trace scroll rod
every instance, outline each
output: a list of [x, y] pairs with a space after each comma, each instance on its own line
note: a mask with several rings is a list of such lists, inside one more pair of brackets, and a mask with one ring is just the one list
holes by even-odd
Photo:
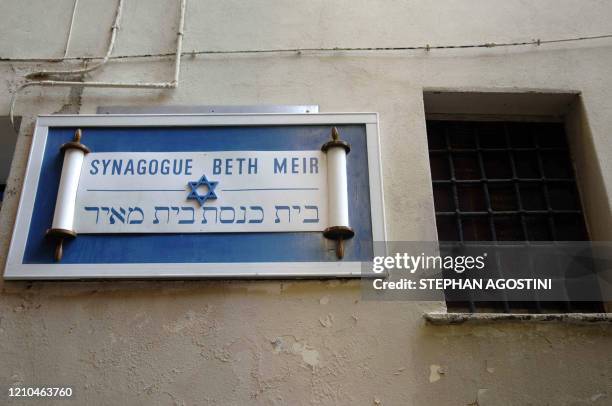
[[343, 259], [345, 251], [344, 241], [353, 238], [355, 234], [354, 230], [350, 227], [342, 226], [333, 226], [325, 229], [323, 232], [324, 237], [329, 239], [336, 240], [336, 254], [338, 259]]
[[[54, 258], [56, 262], [60, 262], [63, 256], [63, 248], [64, 240], [76, 238], [77, 234], [73, 229], [73, 221], [74, 213], [72, 213], [72, 217], [68, 220], [64, 219], [59, 219], [57, 213], [57, 207], [60, 203], [62, 190], [62, 181], [60, 177], [60, 189], [58, 192], [58, 198], [56, 204], [56, 213], [53, 220], [52, 228], [47, 230], [46, 236], [54, 239], [56, 243]], [[82, 135], [82, 131], [80, 128], [76, 130], [72, 141], [67, 142], [60, 147], [60, 152], [64, 154], [64, 165], [66, 165], [66, 158], [68, 151], [73, 150], [73, 153], [81, 154], [83, 156], [91, 152], [88, 147], [81, 143]], [[68, 169], [64, 166], [62, 169], [62, 178]], [[76, 196], [72, 196], [72, 198], [76, 198]]]
[[60, 262], [62, 258], [63, 254], [63, 244], [65, 239], [72, 239], [77, 237], [77, 233], [71, 230], [62, 229], [56, 228], [51, 229], [47, 230], [46, 236], [56, 239], [56, 246], [54, 256], [55, 262]]
[[[351, 150], [350, 144], [346, 141], [341, 139], [337, 128], [333, 127], [331, 131], [331, 139], [321, 146], [321, 150], [328, 155], [328, 172], [331, 165], [332, 158], [336, 168], [342, 166], [342, 172], [341, 176], [336, 176], [328, 174], [328, 185], [330, 196], [330, 201], [334, 201], [333, 205], [337, 205], [341, 208], [339, 213], [335, 213], [333, 217], [330, 214], [330, 226], [323, 231], [323, 237], [336, 241], [336, 255], [339, 260], [344, 259], [345, 249], [345, 240], [353, 238], [355, 234], [354, 230], [349, 226], [348, 209], [348, 201], [344, 197], [341, 202], [338, 197], [346, 194], [347, 187], [346, 168], [346, 156]], [[340, 193], [343, 189], [345, 193]]]

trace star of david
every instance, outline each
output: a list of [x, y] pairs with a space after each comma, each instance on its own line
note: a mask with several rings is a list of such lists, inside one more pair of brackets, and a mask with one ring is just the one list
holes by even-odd
[[[191, 192], [188, 194], [187, 199], [194, 199], [198, 201], [201, 207], [209, 199], [214, 200], [218, 198], [214, 190], [219, 182], [215, 181], [209, 181], [205, 174], [197, 181], [192, 181], [188, 182], [188, 186], [191, 188]], [[207, 193], [203, 195], [198, 192], [198, 188], [201, 186], [206, 186], [207, 190]]]

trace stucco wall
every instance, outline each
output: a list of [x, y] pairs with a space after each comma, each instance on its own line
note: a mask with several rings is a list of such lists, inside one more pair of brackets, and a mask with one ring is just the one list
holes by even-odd
[[[240, 281], [110, 282], [0, 282], [0, 385], [64, 384], [75, 387], [75, 404], [240, 404], [527, 405], [603, 405], [612, 403], [612, 365], [610, 325], [498, 323], [475, 326], [426, 326], [421, 315], [428, 310], [443, 310], [442, 303], [362, 302], [358, 281]], [[424, 119], [423, 88], [511, 90], [516, 88], [580, 91], [585, 117], [602, 181], [596, 187], [609, 202], [612, 184], [611, 96], [612, 39], [535, 47], [442, 51], [228, 55], [184, 57], [180, 87], [173, 91], [28, 89], [18, 100], [16, 113], [24, 118], [0, 219], [0, 258], [6, 257], [36, 114], [59, 113], [93, 113], [99, 105], [228, 104], [318, 104], [324, 112], [379, 111], [388, 237], [392, 240], [431, 240], [436, 238]], [[500, 0], [458, 1], [312, 1], [304, 3], [273, 1], [188, 1], [184, 51], [302, 47], [431, 45], [547, 39], [608, 33], [612, 9], [611, 2], [577, 0], [528, 2]], [[0, 5], [0, 57], [62, 57], [74, 1], [4, 1]], [[173, 1], [127, 0], [115, 54], [154, 53], [173, 50], [177, 8]], [[80, 0], [68, 55], [101, 55], [104, 50], [116, 3]], [[114, 61], [84, 80], [171, 80], [172, 58]], [[0, 114], [8, 114], [9, 95], [27, 71], [51, 65], [42, 63], [0, 62]], [[587, 213], [598, 218], [610, 218], [610, 213]]]

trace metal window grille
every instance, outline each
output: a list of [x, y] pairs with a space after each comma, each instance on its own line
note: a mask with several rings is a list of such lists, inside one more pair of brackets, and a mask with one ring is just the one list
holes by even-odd
[[[427, 131], [438, 235], [441, 241], [589, 241], [563, 124], [556, 123], [493, 122], [427, 120]], [[493, 302], [453, 302], [447, 300], [449, 311], [500, 311], [507, 312], [525, 310], [538, 312], [547, 311], [602, 311], [601, 302], [529, 302], [525, 303]]]

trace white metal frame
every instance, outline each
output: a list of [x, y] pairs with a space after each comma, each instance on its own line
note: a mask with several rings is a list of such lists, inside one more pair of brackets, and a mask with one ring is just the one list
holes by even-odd
[[[4, 274], [4, 279], [88, 279], [111, 278], [313, 278], [340, 277], [360, 277], [362, 262], [319, 262], [214, 263], [94, 264], [22, 264], [29, 229], [35, 201], [27, 198], [28, 194], [22, 192]], [[377, 113], [325, 113], [321, 114], [217, 114], [195, 115], [190, 114], [146, 115], [64, 115], [40, 116], [37, 121], [22, 190], [34, 190], [38, 185], [42, 160], [46, 143], [49, 127], [99, 127], [222, 126], [291, 125], [322, 125], [363, 124], [366, 128], [373, 241], [386, 241], [382, 174]]]

